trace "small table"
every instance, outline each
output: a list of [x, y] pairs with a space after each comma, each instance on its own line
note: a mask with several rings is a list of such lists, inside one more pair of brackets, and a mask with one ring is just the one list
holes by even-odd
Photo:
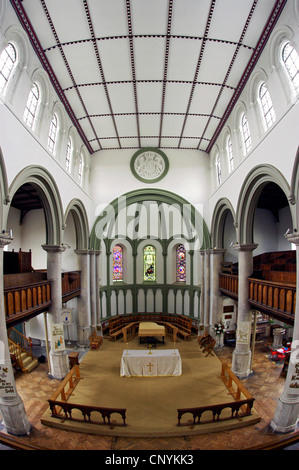
[[121, 377], [129, 377], [134, 376], [141, 377], [148, 376], [146, 377], [155, 376], [180, 376], [182, 373], [182, 363], [180, 354], [177, 348], [170, 350], [157, 350], [153, 351], [143, 350], [124, 350], [121, 360], [120, 373]]

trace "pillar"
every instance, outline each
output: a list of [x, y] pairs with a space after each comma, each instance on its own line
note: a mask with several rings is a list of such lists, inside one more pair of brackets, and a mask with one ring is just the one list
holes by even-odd
[[238, 318], [237, 323], [236, 346], [233, 353], [232, 364], [232, 370], [238, 378], [246, 378], [251, 372], [251, 351], [250, 347], [251, 329], [251, 325], [252, 317], [251, 308], [248, 301], [249, 291], [249, 283], [248, 279], [253, 271], [253, 250], [258, 246], [255, 244], [244, 244], [242, 245], [237, 245], [234, 247], [238, 252]]
[[203, 323], [206, 327], [210, 325], [209, 320], [210, 322], [210, 250], [205, 250], [203, 259], [204, 269], [203, 275], [204, 277], [204, 286], [203, 291], [202, 293], [204, 297], [203, 300], [203, 314], [202, 319]]
[[4, 301], [3, 263], [3, 248], [12, 241], [11, 237], [1, 234], [0, 237], [0, 410], [6, 430], [8, 433], [19, 436], [29, 434], [31, 427], [25, 411], [23, 402], [17, 391], [10, 356], [7, 334]]
[[219, 305], [220, 296], [219, 285], [219, 274], [221, 271], [223, 263], [223, 259], [225, 250], [215, 248], [210, 250], [211, 260], [211, 284], [210, 301], [211, 305], [210, 314], [210, 324], [213, 325], [220, 319]]
[[[283, 433], [291, 432], [296, 430], [299, 414], [299, 295], [296, 296], [295, 314], [293, 334], [293, 338], [291, 348], [291, 353], [289, 362], [288, 371], [283, 392], [278, 401], [274, 417], [270, 424], [273, 431]], [[296, 259], [297, 281], [297, 293], [298, 295], [299, 273], [299, 234], [295, 232], [286, 236], [287, 240], [296, 245]]]
[[[52, 281], [51, 288], [51, 295], [52, 303], [48, 311], [50, 315], [48, 317], [50, 320], [50, 340], [52, 329], [54, 324], [62, 324], [62, 319], [61, 315], [62, 309], [62, 293], [61, 270], [61, 255], [67, 247], [58, 245], [42, 245], [42, 247], [47, 253], [47, 278]], [[52, 340], [49, 358], [50, 364], [50, 375], [55, 378], [60, 379], [64, 378], [69, 371], [69, 366], [67, 352], [64, 350], [55, 350]]]
[[205, 250], [200, 250], [201, 260], [201, 285], [200, 304], [200, 320], [201, 324], [204, 324], [204, 307], [205, 287], [205, 264], [204, 260], [205, 254]]
[[90, 290], [89, 281], [89, 250], [74, 250], [78, 257], [78, 265], [80, 269], [81, 273], [81, 290], [80, 295], [77, 300], [78, 312], [78, 323], [77, 327], [78, 347], [89, 347], [89, 337], [91, 333], [90, 328], [90, 298], [89, 294]]
[[96, 321], [97, 325], [101, 325], [101, 317], [100, 298], [99, 294], [100, 276], [100, 257], [101, 251], [96, 249], [95, 254], [95, 278], [96, 284], [95, 282], [96, 308]]

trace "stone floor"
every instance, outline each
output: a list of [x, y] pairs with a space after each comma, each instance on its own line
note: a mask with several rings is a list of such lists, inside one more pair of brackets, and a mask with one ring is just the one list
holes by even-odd
[[[282, 365], [276, 363], [269, 359], [269, 343], [267, 339], [256, 344], [253, 362], [253, 373], [247, 378], [242, 381], [255, 399], [254, 407], [261, 417], [261, 421], [255, 425], [235, 430], [205, 434], [190, 437], [156, 438], [132, 438], [90, 435], [60, 430], [42, 425], [40, 419], [48, 407], [47, 401], [60, 382], [54, 378], [49, 380], [47, 362], [39, 364], [38, 368], [28, 374], [16, 373], [16, 382], [18, 391], [23, 400], [28, 418], [32, 426], [31, 434], [17, 439], [28, 444], [51, 450], [110, 450], [114, 451], [123, 450], [131, 451], [148, 450], [180, 450], [184, 451], [207, 450], [247, 450], [262, 445], [267, 445], [278, 442], [288, 436], [271, 432], [269, 425], [274, 415], [277, 401], [283, 390], [286, 375], [282, 372]], [[221, 361], [231, 365], [233, 348], [226, 346], [214, 350]], [[0, 416], [0, 431], [5, 432], [3, 424]], [[298, 443], [289, 449], [298, 448]], [[293, 434], [299, 435], [299, 428]], [[84, 351], [79, 351], [81, 358]]]

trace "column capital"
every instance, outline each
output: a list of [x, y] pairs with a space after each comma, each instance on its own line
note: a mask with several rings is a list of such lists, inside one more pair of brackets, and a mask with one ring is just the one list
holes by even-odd
[[66, 246], [64, 245], [41, 245], [44, 250], [49, 253], [61, 253], [65, 251], [66, 250]]
[[210, 250], [210, 254], [215, 255], [220, 254], [224, 254], [226, 250], [225, 249], [215, 248], [211, 248]]
[[8, 235], [0, 234], [0, 248], [4, 248], [7, 245], [13, 241], [13, 237], [12, 237]]
[[236, 251], [243, 252], [251, 252], [255, 250], [257, 248], [258, 244], [236, 244], [238, 245], [234, 245], [233, 247]]
[[285, 237], [289, 242], [295, 244], [297, 246], [299, 246], [299, 232], [295, 231], [297, 232], [289, 233], [291, 234], [286, 234]]
[[79, 250], [74, 250], [75, 253], [79, 255], [88, 255], [90, 254], [90, 250], [88, 249], [77, 249]]

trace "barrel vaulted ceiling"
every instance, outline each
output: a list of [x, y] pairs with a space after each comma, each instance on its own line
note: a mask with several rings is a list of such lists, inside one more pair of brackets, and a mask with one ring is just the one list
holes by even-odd
[[138, 149], [142, 147], [155, 147], [163, 149], [196, 149], [209, 152], [227, 119], [254, 67], [287, 0], [22, 0], [10, 0], [16, 12], [71, 119], [91, 154], [106, 149]]

